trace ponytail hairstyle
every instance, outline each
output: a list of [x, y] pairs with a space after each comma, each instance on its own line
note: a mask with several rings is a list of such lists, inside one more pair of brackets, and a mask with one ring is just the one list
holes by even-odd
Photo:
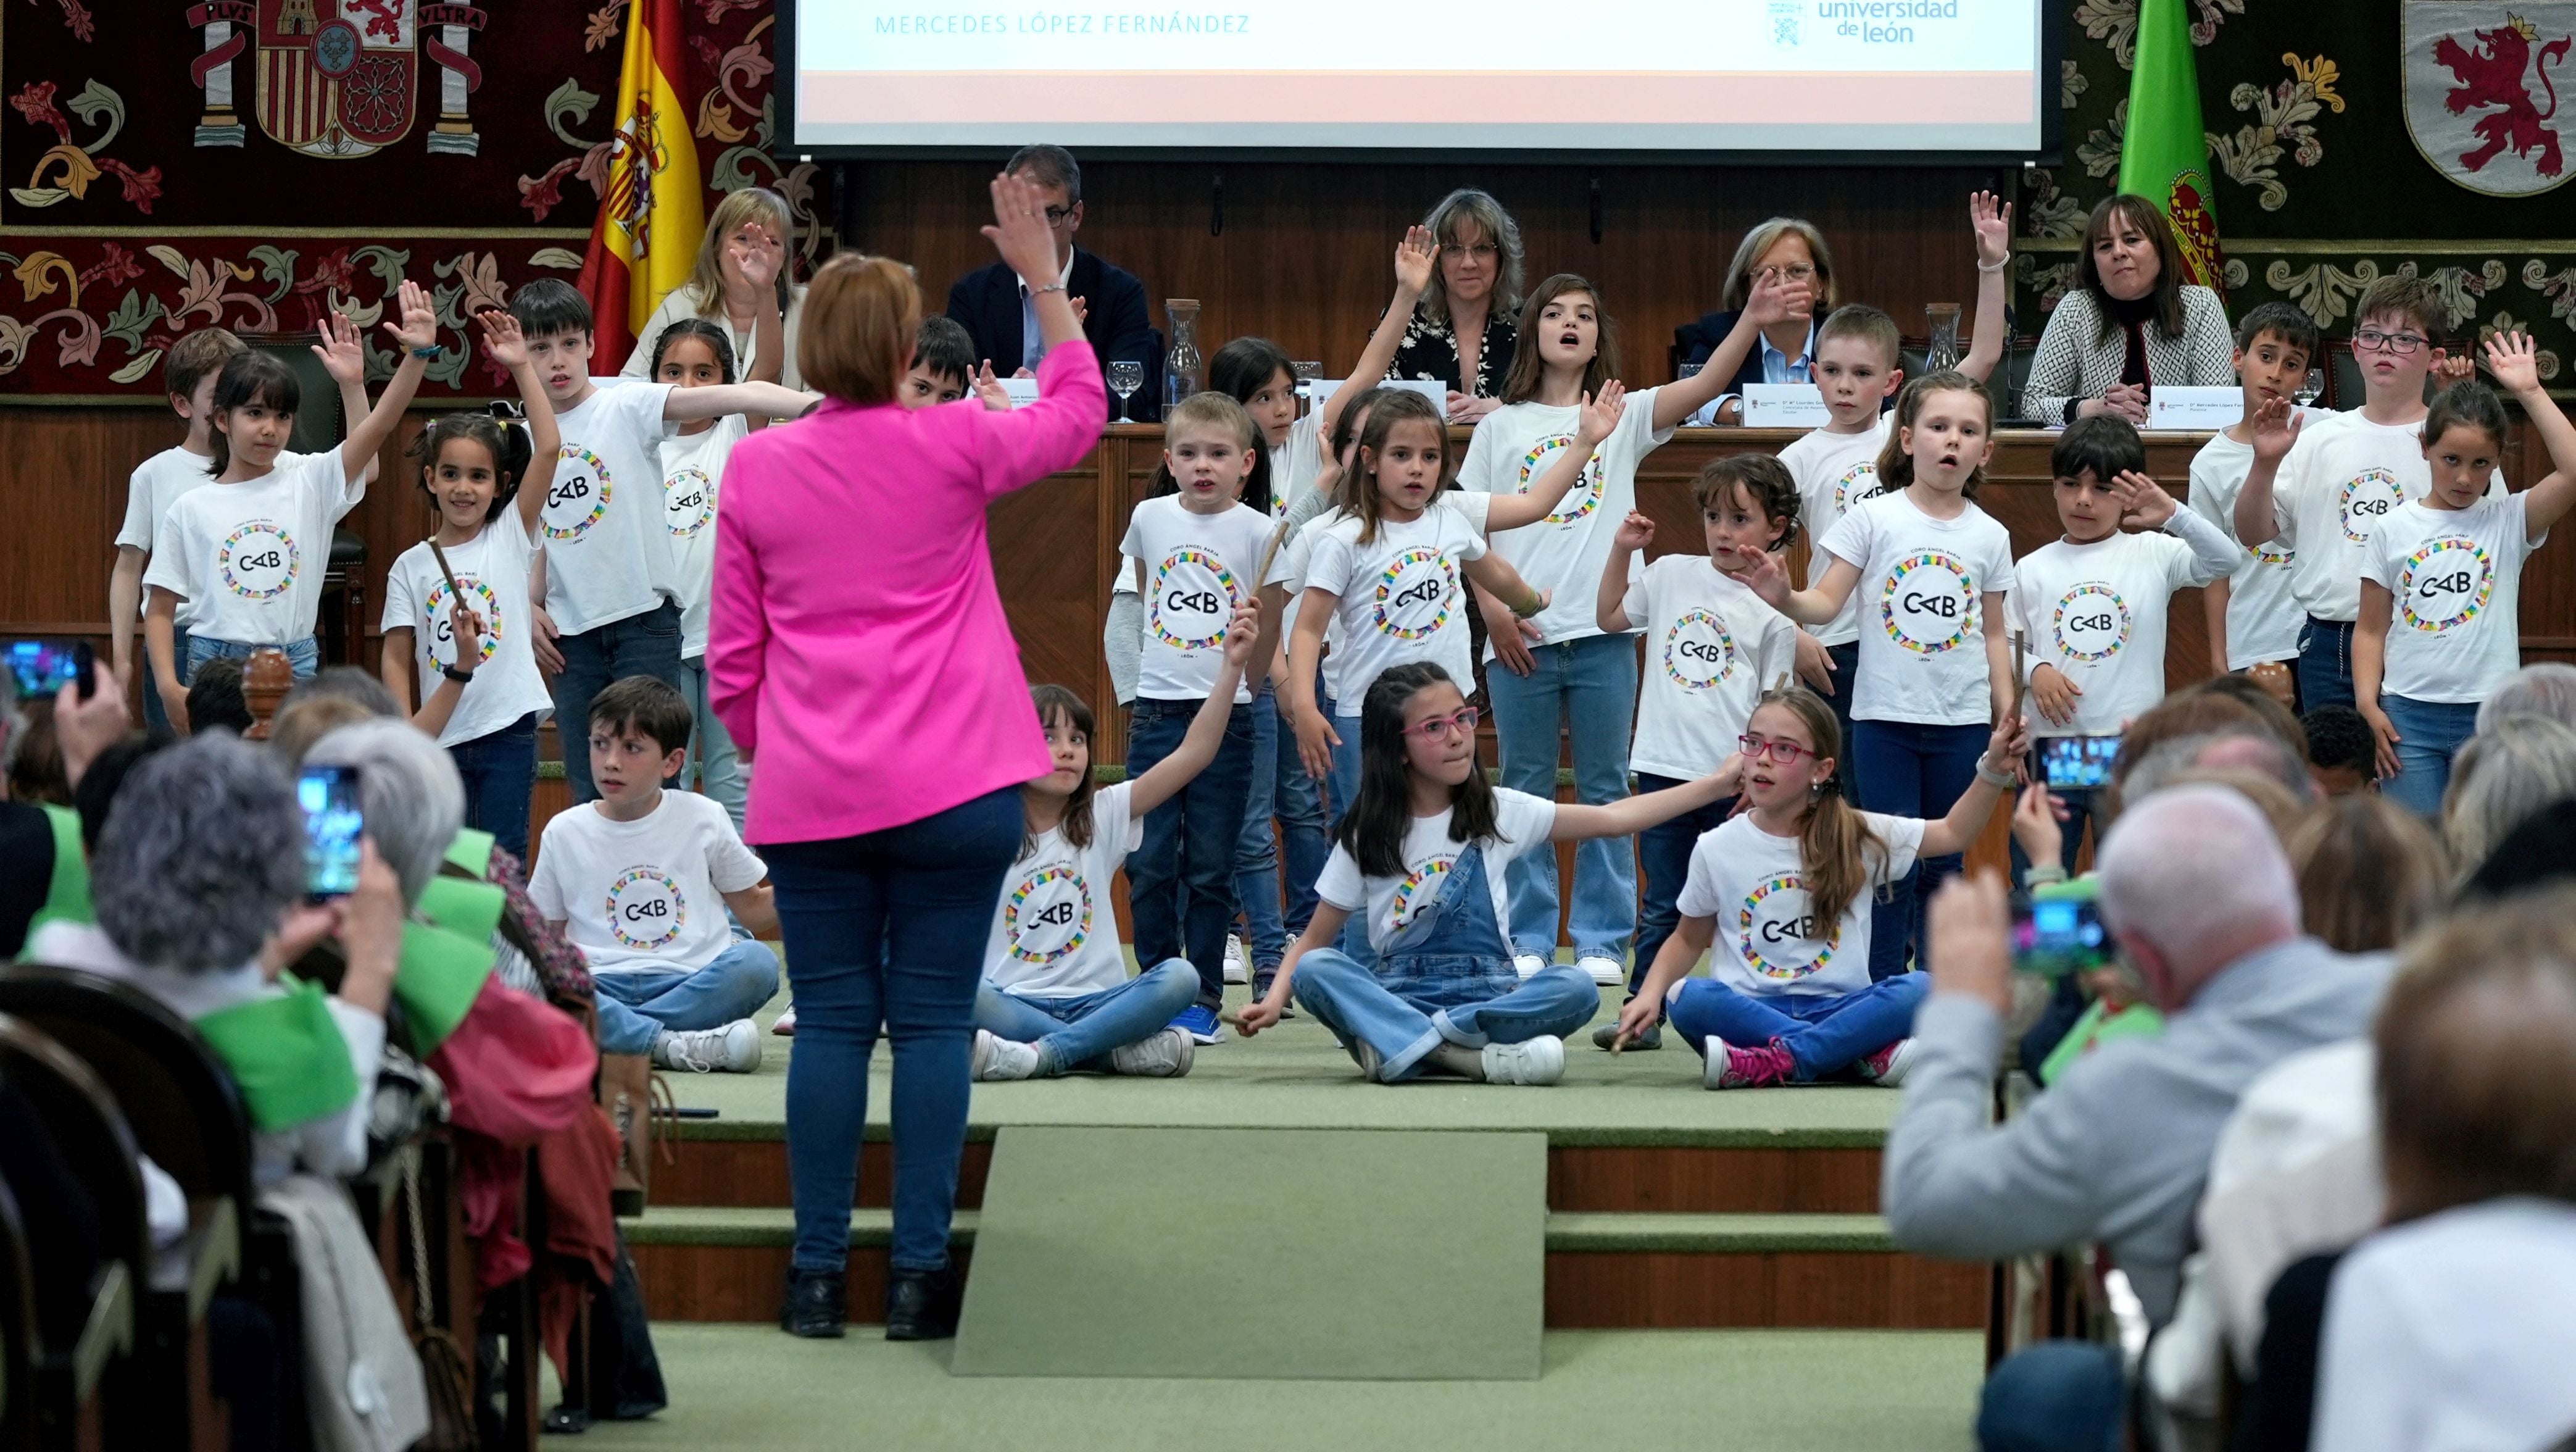
[[[1383, 453], [1393, 429], [1404, 423], [1428, 424], [1441, 440], [1441, 472], [1435, 494], [1454, 485], [1453, 464], [1447, 442], [1445, 419], [1421, 394], [1408, 390], [1374, 390], [1377, 396], [1369, 400], [1368, 418], [1358, 437], [1362, 455], [1344, 474], [1344, 512], [1361, 521], [1360, 544], [1373, 543], [1381, 521], [1381, 502], [1377, 487], [1375, 466], [1367, 460]], [[1352, 411], [1346, 408], [1343, 417], [1348, 420]]]
[[1888, 862], [1888, 850], [1845, 796], [1841, 733], [1830, 705], [1803, 685], [1792, 685], [1763, 692], [1756, 706], [1777, 705], [1794, 714], [1821, 756], [1836, 760], [1836, 771], [1817, 790], [1799, 827], [1800, 871], [1810, 899], [1810, 922], [1819, 933], [1832, 933], [1846, 911], [1865, 894], [1874, 867]]
[[2434, 397], [2421, 429], [2422, 444], [2428, 455], [2448, 428], [2462, 425], [2487, 433], [2500, 459], [2510, 428], [2502, 403], [2492, 388], [2472, 378], [2448, 386]]
[[252, 350], [235, 353], [224, 363], [213, 394], [210, 433], [213, 454], [207, 475], [217, 479], [228, 469], [232, 456], [227, 417], [235, 409], [258, 404], [290, 418], [300, 409], [300, 385], [288, 365], [274, 354]]
[[1597, 398], [1604, 382], [1620, 376], [1619, 330], [1608, 312], [1603, 293], [1584, 277], [1567, 272], [1548, 276], [1530, 294], [1517, 317], [1518, 338], [1528, 341], [1526, 349], [1516, 346], [1512, 363], [1501, 384], [1499, 396], [1506, 405], [1537, 398], [1544, 375], [1544, 365], [1537, 339], [1542, 314], [1549, 304], [1572, 293], [1587, 294], [1595, 309], [1597, 327], [1595, 353], [1584, 369], [1582, 391]]
[[436, 491], [430, 477], [445, 445], [452, 440], [469, 441], [485, 449], [492, 461], [498, 487], [483, 522], [487, 524], [512, 503], [531, 461], [533, 446], [527, 432], [505, 420], [485, 413], [460, 412], [438, 416], [418, 435], [405, 454], [418, 465], [417, 486], [436, 503]]
[[[1063, 724], [1083, 736], [1088, 756], [1090, 744], [1096, 739], [1095, 718], [1090, 708], [1075, 692], [1057, 684], [1040, 684], [1030, 688], [1032, 700], [1043, 728]], [[1066, 801], [1059, 828], [1068, 843], [1078, 850], [1088, 848], [1094, 837], [1092, 802], [1094, 787], [1091, 772], [1085, 771]], [[1035, 849], [1035, 838], [1024, 827], [1018, 856], [1023, 860]]]
[[654, 344], [648, 378], [657, 379], [667, 352], [676, 342], [686, 338], [695, 338], [708, 344], [719, 367], [722, 382], [729, 384], [737, 381], [737, 364], [732, 341], [723, 327], [704, 317], [684, 317], [667, 326]]
[[[1904, 490], [1914, 481], [1913, 461], [1904, 444], [1904, 432], [1913, 425], [1926, 399], [1935, 392], [1967, 392], [1977, 397], [1985, 414], [1990, 439], [1994, 409], [1991, 398], [1982, 384], [1957, 370], [1939, 370], [1908, 380], [1899, 392], [1894, 420], [1876, 465], [1879, 483], [1868, 498]], [[1986, 473], [1983, 464], [1972, 470], [1963, 487], [1964, 497], [1974, 503]]]
[[[1167, 443], [1185, 425], [1197, 425], [1229, 430], [1241, 441], [1253, 465], [1243, 484], [1240, 501], [1268, 515], [1272, 512], [1271, 462], [1262, 432], [1241, 403], [1228, 394], [1210, 390], [1194, 394], [1163, 413], [1162, 427]], [[1158, 464], [1146, 495], [1148, 500], [1178, 493], [1180, 487], [1170, 467], [1167, 454], [1165, 461]]]
[[[1409, 764], [1403, 735], [1405, 707], [1418, 692], [1440, 684], [1457, 684], [1440, 665], [1426, 661], [1394, 666], [1381, 673], [1368, 687], [1361, 706], [1361, 778], [1350, 807], [1336, 829], [1335, 841], [1351, 854], [1364, 877], [1402, 876], [1407, 870], [1401, 850], [1412, 819]], [[1462, 844], [1499, 836], [1496, 798], [1490, 781], [1480, 765], [1453, 792], [1450, 838]]]

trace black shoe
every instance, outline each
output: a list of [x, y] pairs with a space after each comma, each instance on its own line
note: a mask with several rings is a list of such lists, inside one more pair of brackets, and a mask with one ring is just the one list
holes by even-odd
[[[1660, 1021], [1650, 1025], [1628, 1041], [1625, 1047], [1629, 1051], [1652, 1051], [1660, 1048], [1662, 1025]], [[1618, 1025], [1614, 1022], [1596, 1027], [1592, 1037], [1596, 1047], [1606, 1050], [1612, 1048], [1618, 1036]]]
[[952, 1268], [925, 1271], [890, 1268], [886, 1307], [885, 1338], [890, 1341], [946, 1340], [955, 1337], [962, 1299], [962, 1283]]
[[802, 1271], [790, 1267], [779, 1319], [780, 1329], [803, 1338], [839, 1339], [845, 1335], [846, 1309], [846, 1273], [841, 1271]]
[[[1250, 989], [1250, 999], [1255, 1002], [1266, 999], [1275, 983], [1277, 968], [1256, 969]], [[1281, 1021], [1298, 1017], [1292, 1005], [1283, 1005], [1280, 1015]]]

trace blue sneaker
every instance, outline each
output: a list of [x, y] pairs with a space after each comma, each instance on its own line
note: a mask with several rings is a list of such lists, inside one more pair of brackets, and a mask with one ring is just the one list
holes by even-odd
[[1194, 1004], [1177, 1015], [1168, 1026], [1186, 1033], [1196, 1045], [1213, 1046], [1221, 1043], [1221, 1027], [1216, 1011], [1204, 1006]]

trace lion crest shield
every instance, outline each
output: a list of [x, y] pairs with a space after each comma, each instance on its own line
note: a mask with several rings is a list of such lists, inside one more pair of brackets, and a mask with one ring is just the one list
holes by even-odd
[[2516, 198], [2548, 192], [2576, 176], [2576, 134], [2561, 106], [2576, 60], [2576, 0], [2533, 0], [2524, 4], [2497, 0], [2407, 0], [2400, 6], [2405, 118], [2418, 149], [2441, 173], [2464, 188], [2490, 195]]

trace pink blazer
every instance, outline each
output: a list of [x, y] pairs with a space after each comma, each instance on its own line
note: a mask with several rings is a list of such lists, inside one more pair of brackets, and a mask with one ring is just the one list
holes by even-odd
[[829, 840], [898, 827], [1047, 773], [1052, 763], [995, 585], [985, 526], [988, 502], [1077, 464], [1095, 445], [1107, 404], [1100, 367], [1089, 344], [1077, 339], [1049, 350], [1038, 372], [1041, 400], [1016, 412], [989, 412], [973, 399], [920, 410], [829, 401], [807, 419], [754, 433], [733, 450], [723, 484], [707, 664], [711, 704], [746, 757], [756, 757], [744, 836], [754, 844]]

